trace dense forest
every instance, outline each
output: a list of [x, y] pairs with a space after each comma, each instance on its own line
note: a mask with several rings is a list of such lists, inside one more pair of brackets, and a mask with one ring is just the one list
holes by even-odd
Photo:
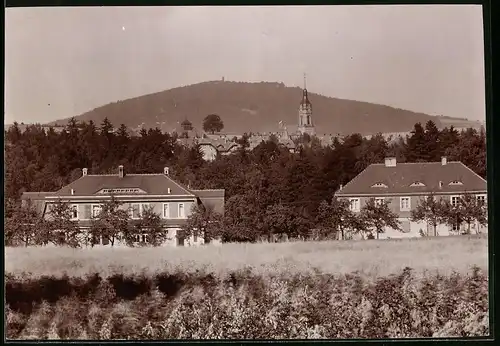
[[481, 176], [486, 178], [486, 137], [484, 132], [471, 129], [459, 132], [451, 127], [439, 130], [431, 120], [424, 125], [417, 123], [409, 136], [387, 142], [381, 134], [366, 139], [357, 133], [341, 138], [335, 138], [331, 146], [321, 146], [317, 138], [305, 136], [300, 139], [297, 153], [291, 153], [273, 136], [250, 151], [247, 136], [239, 140], [240, 148], [232, 155], [222, 156], [211, 162], [204, 161], [198, 148], [189, 148], [178, 144], [176, 134], [163, 133], [160, 129], [143, 129], [138, 137], [130, 137], [124, 124], [113, 133], [113, 125], [106, 119], [98, 126], [92, 122], [81, 122], [71, 119], [62, 133], [57, 133], [51, 129], [46, 132], [39, 126], [34, 125], [21, 132], [15, 123], [6, 133], [5, 176], [6, 217], [17, 206], [23, 191], [54, 191], [80, 177], [84, 168], [88, 168], [90, 174], [114, 173], [119, 165], [123, 165], [129, 173], [159, 173], [168, 165], [175, 180], [194, 188], [226, 189], [226, 213], [241, 230], [238, 234], [246, 239], [244, 232], [249, 229], [269, 229], [272, 225], [264, 224], [266, 214], [279, 215], [293, 213], [293, 218], [300, 216], [302, 222], [317, 220], [322, 202], [331, 200], [334, 193], [341, 184], [346, 184], [370, 164], [383, 162], [385, 156], [395, 156], [399, 162], [439, 161], [444, 154], [451, 161], [461, 161]]

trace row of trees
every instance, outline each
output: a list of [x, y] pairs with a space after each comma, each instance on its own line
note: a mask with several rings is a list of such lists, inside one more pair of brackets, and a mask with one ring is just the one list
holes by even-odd
[[[294, 208], [284, 205], [274, 205], [268, 208], [257, 226], [256, 222], [245, 217], [244, 213], [230, 210], [224, 215], [217, 213], [212, 208], [196, 205], [189, 216], [186, 223], [177, 235], [181, 239], [196, 236], [204, 237], [205, 244], [216, 238], [224, 241], [255, 241], [259, 239], [276, 240], [276, 236], [283, 236], [287, 238], [332, 239], [350, 239], [357, 234], [363, 239], [379, 238], [379, 234], [384, 232], [387, 227], [401, 231], [398, 215], [389, 208], [390, 201], [377, 201], [372, 198], [357, 212], [351, 211], [348, 200], [334, 197], [330, 202], [323, 201], [320, 205], [314, 222], [294, 212]], [[117, 241], [132, 246], [159, 246], [168, 239], [168, 233], [164, 227], [162, 218], [151, 209], [146, 208], [137, 220], [132, 220], [128, 211], [120, 207], [123, 205], [113, 197], [109, 201], [103, 202], [99, 214], [90, 220], [90, 229], [84, 232], [78, 226], [78, 222], [73, 217], [70, 205], [60, 200], [52, 205], [46, 219], [37, 213], [33, 205], [29, 203], [19, 208], [6, 220], [5, 229], [6, 245], [45, 245], [51, 243], [57, 245], [68, 245], [74, 247], [104, 243], [114, 246]], [[441, 223], [451, 226], [465, 223], [469, 226], [463, 231], [457, 230], [457, 233], [470, 234], [472, 225], [476, 222], [483, 226], [487, 224], [486, 204], [474, 195], [465, 193], [453, 205], [447, 200], [431, 195], [420, 200], [416, 208], [411, 211], [411, 221], [424, 222], [434, 228], [433, 235], [438, 235], [437, 228]], [[427, 230], [421, 232], [422, 236], [429, 236]]]
[[[5, 176], [6, 218], [10, 218], [20, 202], [20, 196], [23, 191], [54, 191], [80, 177], [82, 167], [88, 167], [91, 174], [115, 173], [116, 167], [121, 164], [131, 173], [159, 173], [166, 165], [175, 179], [194, 188], [223, 188], [226, 192], [225, 212], [226, 224], [233, 225], [235, 232], [229, 232], [226, 238], [236, 240], [252, 240], [286, 227], [299, 230], [318, 226], [322, 201], [330, 201], [335, 192], [341, 184], [346, 184], [370, 164], [383, 162], [385, 156], [396, 156], [399, 162], [439, 161], [441, 156], [446, 155], [448, 159], [461, 161], [481, 176], [486, 177], [486, 141], [484, 132], [471, 129], [459, 132], [452, 128], [438, 129], [434, 123], [416, 124], [411, 134], [405, 138], [388, 141], [380, 134], [368, 139], [356, 134], [334, 139], [331, 146], [321, 146], [318, 138], [305, 136], [298, 139], [297, 153], [291, 153], [273, 137], [257, 146], [252, 151], [248, 150], [248, 135], [239, 140], [240, 148], [233, 155], [222, 156], [211, 162], [204, 161], [198, 148], [184, 147], [178, 143], [176, 134], [163, 133], [158, 129], [142, 130], [139, 136], [131, 137], [123, 124], [113, 133], [113, 126], [106, 118], [99, 128], [92, 122], [77, 122], [72, 118], [64, 131], [57, 133], [53, 130], [45, 131], [39, 126], [30, 126], [22, 133], [15, 123], [6, 133]], [[290, 215], [286, 219], [272, 215]]]
[[96, 216], [91, 218], [88, 231], [83, 231], [79, 226], [78, 221], [73, 218], [73, 209], [67, 202], [59, 200], [52, 204], [44, 218], [31, 202], [16, 208], [10, 217], [6, 219], [5, 228], [5, 235], [6, 245], [66, 245], [74, 247], [85, 245], [93, 246], [100, 243], [114, 245], [117, 241], [125, 243], [130, 246], [147, 244], [157, 246], [165, 242], [168, 236], [163, 227], [161, 217], [150, 208], [145, 208], [139, 218], [132, 220], [129, 211], [121, 207], [124, 204], [113, 197], [108, 201], [103, 202], [100, 206], [100, 212]]

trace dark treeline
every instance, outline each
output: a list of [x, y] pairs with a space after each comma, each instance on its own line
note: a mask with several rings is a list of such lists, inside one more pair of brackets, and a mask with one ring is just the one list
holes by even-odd
[[335, 138], [331, 146], [321, 146], [316, 138], [302, 137], [296, 153], [291, 153], [272, 136], [251, 151], [247, 150], [248, 142], [246, 135], [239, 141], [240, 147], [236, 153], [226, 156], [222, 156], [211, 162], [205, 162], [199, 149], [182, 147], [177, 141], [177, 135], [163, 133], [158, 129], [142, 130], [139, 136], [131, 137], [123, 124], [114, 132], [113, 126], [106, 118], [100, 126], [90, 122], [79, 123], [72, 118], [63, 132], [57, 133], [52, 129], [46, 131], [34, 124], [21, 133], [16, 123], [6, 132], [5, 171], [5, 192], [8, 216], [9, 207], [17, 204], [23, 191], [54, 191], [80, 177], [85, 166], [91, 174], [115, 173], [118, 165], [124, 165], [128, 173], [161, 173], [164, 166], [169, 166], [172, 176], [183, 184], [200, 189], [209, 188], [226, 190], [226, 211], [242, 222], [247, 218], [256, 228], [271, 206], [284, 206], [306, 219], [314, 219], [322, 201], [330, 201], [334, 193], [341, 184], [346, 184], [370, 164], [383, 162], [385, 156], [395, 156], [399, 162], [439, 161], [442, 156], [462, 162], [481, 176], [486, 178], [486, 132], [469, 129], [459, 132], [452, 127], [439, 130], [431, 120], [423, 126], [418, 122], [409, 136], [387, 142], [381, 134], [367, 139], [356, 133], [342, 138]]

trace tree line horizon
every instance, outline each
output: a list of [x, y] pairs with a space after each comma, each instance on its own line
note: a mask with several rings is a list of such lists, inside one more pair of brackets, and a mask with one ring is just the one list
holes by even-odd
[[[219, 157], [211, 162], [204, 161], [199, 147], [185, 147], [177, 142], [178, 134], [163, 133], [158, 129], [142, 130], [138, 137], [131, 137], [123, 123], [114, 133], [112, 124], [106, 118], [98, 128], [92, 121], [79, 123], [72, 118], [64, 130], [58, 133], [51, 129], [46, 131], [39, 126], [29, 125], [23, 133], [14, 125], [5, 132], [5, 182], [6, 220], [19, 213], [21, 193], [25, 191], [55, 191], [82, 176], [82, 168], [87, 167], [92, 174], [114, 174], [117, 166], [123, 165], [129, 173], [159, 173], [167, 165], [174, 179], [195, 189], [226, 189], [225, 216], [227, 224], [232, 217], [234, 233], [232, 240], [253, 241], [260, 236], [279, 233], [280, 228], [296, 229], [290, 235], [303, 234], [304, 229], [324, 223], [336, 224], [332, 220], [320, 221], [327, 205], [337, 209], [332, 198], [340, 186], [347, 183], [372, 163], [382, 163], [387, 156], [396, 157], [398, 162], [420, 162], [439, 161], [444, 155], [451, 161], [460, 161], [486, 179], [486, 135], [483, 129], [479, 131], [471, 128], [459, 132], [452, 127], [439, 130], [433, 121], [429, 121], [424, 125], [417, 123], [409, 135], [388, 142], [380, 133], [367, 139], [357, 133], [334, 139], [331, 145], [323, 146], [317, 137], [304, 135], [296, 140], [297, 151], [292, 153], [280, 144], [274, 135], [250, 151], [247, 133], [237, 141], [240, 145], [234, 154]], [[199, 210], [189, 222], [206, 226], [207, 211]], [[383, 211], [378, 204], [374, 210]]]

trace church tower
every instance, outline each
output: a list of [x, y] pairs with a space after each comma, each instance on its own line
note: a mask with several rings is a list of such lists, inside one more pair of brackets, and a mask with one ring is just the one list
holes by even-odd
[[299, 107], [298, 114], [299, 115], [298, 120], [298, 131], [302, 134], [307, 133], [314, 136], [315, 132], [314, 126], [312, 120], [312, 105], [308, 98], [308, 94], [306, 86], [306, 76], [304, 73], [304, 86], [302, 100]]

